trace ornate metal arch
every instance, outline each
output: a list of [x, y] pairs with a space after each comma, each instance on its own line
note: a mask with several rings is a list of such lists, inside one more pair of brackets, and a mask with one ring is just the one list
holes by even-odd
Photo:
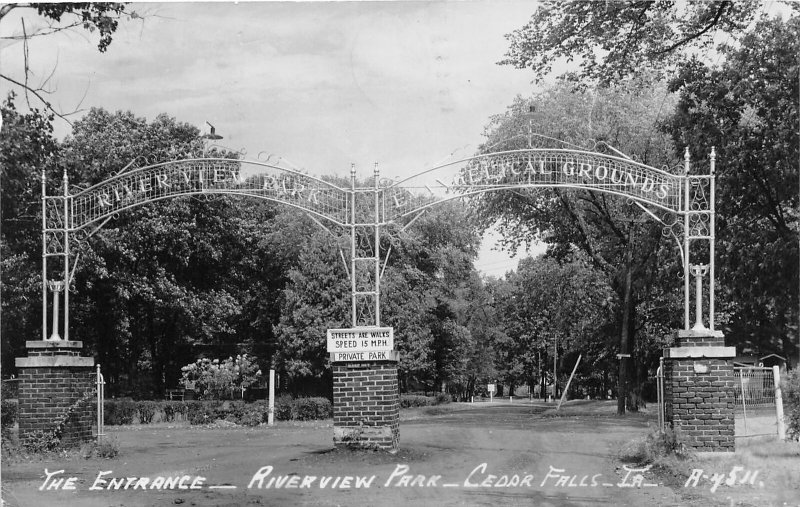
[[[72, 274], [70, 244], [79, 232], [88, 237], [118, 214], [139, 205], [179, 196], [219, 194], [252, 196], [295, 207], [318, 219], [351, 229], [350, 267], [353, 327], [380, 326], [380, 280], [382, 274], [379, 229], [391, 223], [407, 222], [406, 228], [427, 208], [452, 199], [494, 191], [544, 187], [588, 189], [627, 197], [663, 224], [679, 243], [684, 267], [685, 303], [685, 328], [689, 329], [690, 265], [690, 247], [693, 240], [709, 241], [709, 327], [714, 329], [714, 172], [715, 156], [712, 149], [710, 173], [703, 175], [690, 175], [688, 149], [683, 174], [675, 174], [624, 158], [601, 153], [569, 149], [524, 149], [483, 154], [436, 166], [404, 179], [381, 179], [376, 163], [372, 186], [356, 188], [355, 168], [351, 168], [351, 188], [343, 188], [317, 177], [264, 162], [215, 158], [183, 159], [133, 169], [116, 175], [94, 186], [71, 193], [66, 172], [63, 177], [63, 195], [47, 196], [42, 172], [43, 339], [47, 339], [47, 289], [49, 284], [57, 303], [59, 290], [64, 290], [63, 339], [69, 339], [69, 297]], [[48, 277], [48, 258], [62, 258], [63, 279], [54, 284]], [[666, 224], [650, 209], [678, 217]], [[56, 306], [51, 339], [59, 339]], [[702, 326], [702, 318], [698, 309], [697, 325]], [[705, 271], [696, 269], [696, 276]]]

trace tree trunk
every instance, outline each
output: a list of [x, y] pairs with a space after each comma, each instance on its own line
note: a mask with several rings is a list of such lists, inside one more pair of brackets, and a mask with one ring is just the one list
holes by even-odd
[[627, 408], [629, 412], [638, 412], [638, 409], [643, 406], [642, 391], [642, 363], [634, 358], [635, 331], [636, 311], [636, 300], [635, 295], [631, 294], [630, 309], [628, 324], [629, 336], [627, 353], [630, 354], [628, 374], [628, 397]]
[[[539, 356], [540, 360], [539, 362], [540, 366], [540, 396], [542, 399], [546, 399], [546, 392], [547, 387], [546, 378], [546, 369], [542, 366], [545, 364], [542, 360], [542, 356], [541, 351]], [[547, 359], [546, 352], [544, 355], [544, 361], [548, 360]]]
[[626, 411], [626, 403], [628, 391], [629, 373], [629, 368], [630, 358], [624, 355], [629, 355], [630, 345], [630, 321], [632, 313], [631, 311], [632, 271], [632, 237], [633, 223], [631, 223], [629, 231], [626, 258], [625, 280], [623, 289], [624, 293], [623, 300], [623, 310], [619, 350], [621, 355], [619, 362], [619, 369], [617, 401], [617, 415], [624, 415]]

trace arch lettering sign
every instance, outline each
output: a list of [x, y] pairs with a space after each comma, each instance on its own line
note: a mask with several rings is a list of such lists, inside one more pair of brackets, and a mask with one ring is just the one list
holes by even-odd
[[485, 192], [513, 188], [558, 187], [585, 188], [624, 196], [667, 211], [680, 212], [683, 192], [683, 176], [674, 174], [621, 158], [598, 153], [584, 152], [573, 150], [540, 150], [530, 149], [486, 154], [443, 165], [394, 183], [387, 188], [388, 195], [387, 216], [388, 220], [412, 214], [420, 208], [440, 202], [445, 199]]
[[346, 224], [346, 191], [333, 184], [303, 173], [263, 163], [225, 159], [191, 159], [164, 163], [138, 169], [118, 175], [69, 197], [69, 221], [71, 229], [78, 230], [135, 206], [177, 196], [203, 194], [232, 194], [249, 195], [290, 205], [340, 224]]
[[635, 202], [654, 218], [660, 220], [653, 211], [677, 217], [664, 228], [678, 241], [684, 266], [685, 304], [685, 323], [688, 330], [689, 315], [690, 241], [705, 240], [709, 242], [710, 288], [709, 323], [713, 330], [714, 254], [714, 155], [712, 150], [710, 171], [706, 174], [689, 174], [688, 150], [683, 174], [676, 174], [623, 158], [595, 152], [560, 149], [528, 149], [483, 154], [439, 165], [403, 179], [381, 179], [376, 165], [372, 186], [356, 187], [355, 169], [351, 169], [350, 185], [345, 187], [293, 169], [256, 161], [209, 158], [176, 160], [123, 172], [89, 188], [72, 193], [65, 172], [62, 195], [47, 196], [42, 173], [43, 217], [43, 334], [46, 340], [46, 308], [48, 272], [48, 258], [59, 257], [63, 268], [65, 337], [68, 337], [68, 306], [71, 259], [70, 245], [79, 231], [89, 236], [116, 215], [139, 205], [179, 196], [216, 194], [239, 195], [265, 199], [297, 208], [311, 215], [320, 223], [326, 222], [351, 230], [350, 272], [353, 327], [380, 326], [380, 284], [382, 254], [379, 250], [379, 228], [391, 223], [410, 222], [427, 208], [447, 200], [494, 191], [543, 187], [587, 189], [622, 196]]

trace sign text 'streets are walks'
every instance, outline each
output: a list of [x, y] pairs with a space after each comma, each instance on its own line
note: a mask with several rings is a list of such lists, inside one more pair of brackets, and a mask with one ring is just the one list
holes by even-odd
[[332, 361], [357, 361], [390, 360], [394, 358], [394, 346], [393, 327], [372, 327], [368, 328], [330, 329], [327, 333], [327, 350], [331, 355]]

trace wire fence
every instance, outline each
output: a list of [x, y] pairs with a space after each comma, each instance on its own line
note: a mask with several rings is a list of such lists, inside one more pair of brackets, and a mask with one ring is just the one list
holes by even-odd
[[748, 409], [773, 408], [775, 405], [775, 389], [774, 376], [772, 368], [766, 367], [734, 367], [735, 383], [735, 401], [737, 410], [744, 411]]

